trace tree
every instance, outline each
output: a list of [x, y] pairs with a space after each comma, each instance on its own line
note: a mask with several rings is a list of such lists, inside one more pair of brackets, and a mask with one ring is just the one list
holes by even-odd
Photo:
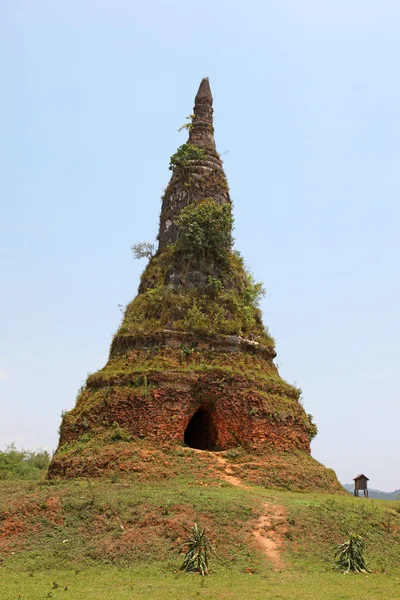
[[131, 250], [135, 259], [147, 258], [150, 259], [153, 257], [155, 248], [153, 244], [146, 242], [142, 242], [140, 243], [134, 244], [131, 246]]

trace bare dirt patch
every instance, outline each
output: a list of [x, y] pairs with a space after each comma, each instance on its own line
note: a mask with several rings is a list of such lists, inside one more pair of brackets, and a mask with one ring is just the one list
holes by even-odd
[[218, 463], [224, 467], [223, 473], [221, 474], [223, 479], [230, 484], [244, 489], [248, 489], [248, 486], [245, 486], [240, 478], [236, 476], [231, 466], [227, 462], [227, 460], [222, 456], [217, 454], [213, 456], [215, 456]]
[[283, 536], [284, 530], [281, 526], [277, 531], [277, 526], [286, 521], [286, 515], [285, 510], [282, 506], [269, 503], [264, 503], [264, 512], [259, 519], [253, 531], [253, 534], [259, 546], [263, 548], [268, 558], [274, 566], [274, 570], [280, 571], [285, 567], [281, 557], [281, 549], [283, 545]]
[[[264, 511], [253, 530], [253, 534], [259, 546], [264, 550], [267, 557], [273, 565], [275, 570], [280, 571], [285, 567], [281, 557], [281, 549], [283, 545], [283, 538], [284, 528], [280, 527], [278, 532], [277, 527], [286, 521], [286, 513], [284, 507], [268, 502], [264, 504]], [[215, 455], [217, 462], [225, 468], [222, 474], [223, 479], [232, 485], [245, 489], [249, 489], [249, 486], [244, 485], [241, 479], [236, 476], [232, 468], [224, 457], [220, 455]]]

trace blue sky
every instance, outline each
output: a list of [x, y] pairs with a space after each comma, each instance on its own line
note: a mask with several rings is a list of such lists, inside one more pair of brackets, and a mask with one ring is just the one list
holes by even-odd
[[320, 432], [312, 446], [314, 457], [336, 470], [341, 482], [348, 482], [361, 471], [370, 476], [370, 486], [388, 490], [400, 487], [399, 383], [400, 323], [399, 247], [400, 85], [398, 76], [400, 4], [394, 1], [318, 0], [204, 0], [200, 5], [182, 1], [88, 1], [0, 0], [0, 198], [1, 204], [0, 269], [0, 448], [13, 441], [27, 448], [56, 449], [61, 410], [72, 408], [85, 375], [105, 365], [112, 336], [122, 319], [119, 307], [134, 297], [144, 264], [131, 259], [130, 244], [156, 237], [161, 194], [169, 179], [168, 158], [186, 138], [176, 130], [192, 111], [194, 96], [202, 76], [209, 76], [214, 97], [216, 141], [223, 158], [235, 206], [236, 244], [256, 277], [265, 283], [264, 319], [276, 341], [281, 375], [302, 388], [306, 411], [313, 414]]

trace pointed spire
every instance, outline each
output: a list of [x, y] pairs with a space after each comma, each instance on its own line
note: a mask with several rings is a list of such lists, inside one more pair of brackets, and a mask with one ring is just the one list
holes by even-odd
[[212, 107], [213, 100], [210, 86], [208, 77], [204, 77], [201, 82], [195, 99], [195, 106], [203, 104], [207, 104], [211, 109]]
[[192, 127], [190, 133], [188, 142], [192, 144], [215, 152], [216, 149], [214, 137], [213, 118], [213, 100], [208, 77], [202, 78], [202, 80], [195, 98], [194, 111], [194, 115], [192, 121]]
[[189, 160], [184, 169], [174, 171], [163, 197], [160, 219], [159, 244], [160, 249], [170, 243], [175, 243], [179, 233], [176, 220], [180, 212], [185, 206], [205, 198], [213, 198], [217, 204], [230, 203], [228, 186], [220, 157], [217, 152], [214, 138], [213, 117], [213, 100], [208, 78], [203, 78], [195, 98], [194, 112], [189, 130], [189, 138], [187, 143], [205, 151], [200, 159], [194, 160]]

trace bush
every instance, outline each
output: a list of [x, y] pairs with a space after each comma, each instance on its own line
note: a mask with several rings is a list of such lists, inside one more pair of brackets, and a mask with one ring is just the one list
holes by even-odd
[[11, 444], [4, 451], [0, 451], [0, 480], [39, 480], [46, 472], [50, 462], [50, 454], [46, 451], [41, 450], [36, 452], [23, 450], [17, 450], [15, 444]]
[[312, 414], [307, 414], [308, 422], [309, 422], [308, 433], [310, 442], [316, 437], [318, 433], [318, 429], [316, 424], [314, 423]]
[[349, 533], [349, 539], [337, 546], [337, 551], [336, 549], [334, 567], [339, 570], [343, 570], [346, 572], [359, 572], [366, 573], [368, 572], [363, 555], [365, 547], [364, 540], [360, 535], [353, 533]]
[[173, 172], [179, 171], [181, 172], [187, 169], [190, 163], [200, 160], [204, 157], [205, 153], [204, 149], [188, 143], [185, 143], [179, 147], [176, 153], [171, 156], [170, 161], [169, 169]]
[[232, 247], [233, 240], [232, 236], [233, 218], [230, 204], [218, 205], [211, 197], [187, 206], [180, 213], [176, 221], [180, 229], [176, 246], [178, 251], [187, 258], [201, 263], [206, 259], [213, 259], [219, 262], [226, 262], [228, 254]]
[[121, 428], [118, 423], [114, 421], [110, 430], [109, 438], [111, 442], [120, 442], [118, 441], [128, 442], [132, 441], [132, 436]]
[[147, 258], [150, 259], [154, 256], [155, 248], [153, 244], [146, 242], [134, 244], [131, 247], [132, 254], [135, 259]]
[[215, 551], [209, 539], [205, 534], [205, 529], [199, 527], [196, 522], [191, 529], [187, 529], [191, 535], [181, 546], [180, 552], [183, 552], [183, 548], [187, 548], [184, 561], [179, 569], [187, 572], [194, 572], [199, 573], [203, 576], [208, 575], [208, 559], [210, 554], [215, 554]]

